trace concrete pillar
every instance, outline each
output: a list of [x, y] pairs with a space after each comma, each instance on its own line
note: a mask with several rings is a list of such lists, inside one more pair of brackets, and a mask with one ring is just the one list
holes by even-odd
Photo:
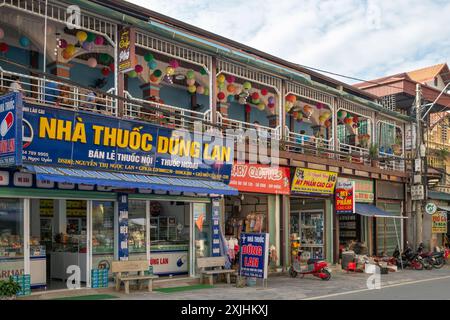
[[147, 83], [140, 86], [143, 92], [143, 98], [144, 100], [155, 101], [157, 102], [160, 101], [160, 92], [161, 86], [158, 84], [151, 83]]
[[52, 74], [61, 78], [68, 79], [70, 79], [70, 71], [72, 66], [70, 64], [61, 62], [52, 62], [54, 63], [50, 63], [47, 67], [48, 72]]

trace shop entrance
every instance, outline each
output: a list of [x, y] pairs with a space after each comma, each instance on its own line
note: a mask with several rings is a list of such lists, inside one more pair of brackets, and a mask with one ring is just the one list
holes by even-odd
[[75, 283], [75, 279], [79, 277], [81, 287], [87, 286], [92, 262], [92, 268], [109, 268], [114, 257], [114, 202], [76, 200], [30, 199], [30, 263], [31, 285], [33, 289], [45, 289], [50, 290], [67, 288], [68, 282]]

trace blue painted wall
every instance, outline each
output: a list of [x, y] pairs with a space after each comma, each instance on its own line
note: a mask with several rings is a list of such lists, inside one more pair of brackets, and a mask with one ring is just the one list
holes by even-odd
[[[71, 67], [70, 79], [73, 81], [85, 86], [93, 87], [96, 80], [100, 78], [104, 78], [99, 67], [94, 69], [86, 65], [77, 63], [75, 62], [71, 62], [72, 68]], [[99, 89], [106, 91], [109, 89], [114, 87], [114, 76], [112, 72], [110, 72], [109, 76], [105, 78], [107, 78], [107, 84], [103, 87]]]
[[[229, 104], [228, 112], [229, 118], [240, 121], [245, 121], [245, 106], [240, 104], [236, 102], [233, 102]], [[254, 121], [258, 121], [260, 125], [267, 126], [269, 126], [269, 120], [267, 116], [267, 112], [258, 110], [256, 107], [252, 107], [250, 115], [250, 123], [253, 123]]]

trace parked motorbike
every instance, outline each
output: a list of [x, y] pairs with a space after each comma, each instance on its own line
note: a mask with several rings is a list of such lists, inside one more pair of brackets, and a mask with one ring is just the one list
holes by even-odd
[[445, 263], [445, 252], [424, 252], [424, 244], [420, 243], [417, 250], [417, 253], [422, 257], [423, 261], [429, 263], [432, 269], [433, 268], [439, 269], [442, 268]]
[[424, 264], [422, 257], [409, 246], [408, 242], [405, 249], [401, 254], [397, 245], [396, 249], [393, 254], [393, 256], [395, 260], [396, 265], [400, 268], [411, 268], [415, 270], [422, 270], [427, 266], [430, 264], [426, 263]]
[[301, 266], [301, 255], [303, 251], [299, 250], [297, 255], [294, 259], [293, 263], [289, 270], [289, 275], [293, 278], [297, 277], [298, 274], [300, 274], [302, 278], [306, 275], [310, 274], [323, 280], [326, 281], [330, 280], [331, 276], [331, 271], [329, 270], [327, 262], [322, 259], [308, 259], [306, 265]]

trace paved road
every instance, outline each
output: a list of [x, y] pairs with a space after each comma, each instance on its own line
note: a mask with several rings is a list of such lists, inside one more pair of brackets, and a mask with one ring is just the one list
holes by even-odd
[[309, 298], [312, 300], [450, 300], [450, 276], [445, 277], [440, 277], [433, 279], [420, 280], [391, 285], [384, 287], [383, 286], [378, 290], [356, 290], [344, 293], [339, 293], [321, 297]]

